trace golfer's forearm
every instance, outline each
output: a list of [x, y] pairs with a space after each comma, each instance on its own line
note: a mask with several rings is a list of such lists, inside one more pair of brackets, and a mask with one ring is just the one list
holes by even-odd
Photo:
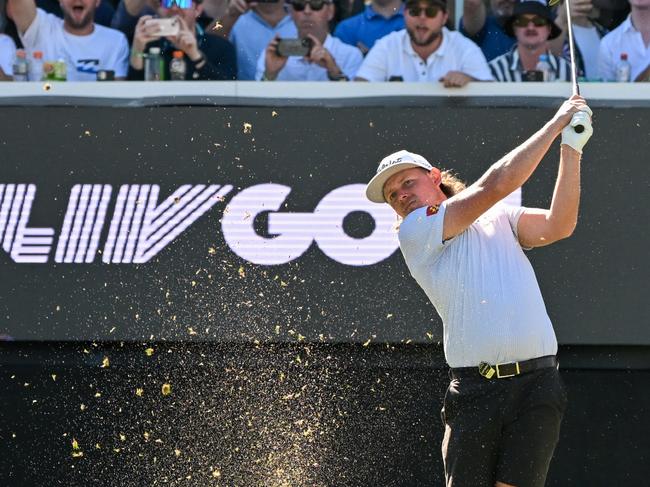
[[525, 183], [535, 170], [555, 139], [561, 131], [556, 122], [551, 121], [522, 144], [498, 161], [486, 172], [482, 178], [481, 184], [501, 194], [506, 195], [519, 188]]
[[552, 225], [553, 233], [559, 238], [565, 238], [571, 235], [576, 227], [578, 215], [580, 194], [580, 154], [569, 146], [565, 145], [561, 145], [561, 152], [559, 169], [549, 214], [548, 221]]

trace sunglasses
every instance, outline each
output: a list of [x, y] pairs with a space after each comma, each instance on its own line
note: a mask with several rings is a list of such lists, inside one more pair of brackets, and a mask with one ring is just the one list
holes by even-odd
[[176, 7], [182, 9], [188, 9], [192, 8], [193, 0], [161, 0], [161, 5], [163, 8], [170, 9]]
[[407, 11], [408, 11], [409, 15], [413, 17], [419, 17], [423, 11], [427, 18], [435, 18], [441, 10], [441, 7], [433, 5], [435, 6], [429, 6], [425, 7], [415, 6], [408, 7]]
[[527, 17], [518, 17], [513, 21], [513, 25], [517, 27], [527, 27], [531, 21], [535, 27], [540, 27], [549, 25], [549, 21], [547, 19], [537, 16], [531, 18]]
[[293, 9], [299, 12], [304, 11], [307, 5], [309, 5], [312, 11], [319, 11], [326, 5], [331, 2], [328, 0], [306, 0], [308, 1], [300, 0], [294, 0], [290, 2]]

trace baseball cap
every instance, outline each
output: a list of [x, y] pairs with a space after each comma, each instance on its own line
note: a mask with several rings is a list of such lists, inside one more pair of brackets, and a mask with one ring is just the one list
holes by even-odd
[[513, 15], [506, 19], [504, 26], [505, 32], [511, 37], [515, 37], [513, 25], [515, 19], [521, 15], [528, 14], [536, 15], [547, 20], [551, 29], [548, 39], [553, 39], [559, 36], [562, 32], [558, 26], [554, 23], [552, 12], [545, 1], [532, 0], [520, 1], [514, 6]]
[[386, 201], [384, 197], [383, 190], [385, 184], [388, 179], [395, 174], [405, 169], [416, 167], [420, 167], [430, 171], [433, 167], [423, 156], [404, 150], [400, 150], [383, 158], [379, 164], [376, 175], [371, 179], [366, 188], [366, 197], [371, 201], [377, 203], [385, 203]]
[[427, 3], [433, 5], [438, 5], [441, 7], [446, 11], [447, 7], [447, 1], [445, 0], [407, 0], [405, 1], [405, 5], [408, 9], [409, 6], [417, 6], [421, 3]]

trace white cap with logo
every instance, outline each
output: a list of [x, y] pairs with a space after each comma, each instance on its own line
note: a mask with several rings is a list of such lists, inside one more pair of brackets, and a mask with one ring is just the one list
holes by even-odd
[[418, 154], [412, 153], [405, 150], [401, 150], [385, 157], [379, 164], [376, 175], [371, 179], [366, 188], [366, 195], [369, 200], [376, 203], [386, 203], [383, 192], [383, 188], [387, 180], [395, 174], [405, 169], [416, 167], [420, 167], [430, 171], [433, 167], [425, 158]]

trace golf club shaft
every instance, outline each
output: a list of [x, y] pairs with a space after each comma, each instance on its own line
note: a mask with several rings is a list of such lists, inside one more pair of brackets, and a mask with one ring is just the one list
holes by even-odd
[[[571, 67], [572, 91], [572, 95], [580, 95], [580, 92], [577, 77], [577, 72], [575, 59], [575, 51], [572, 27], [572, 21], [569, 0], [565, 0], [565, 4], [567, 21], [567, 33], [569, 40], [570, 61]], [[574, 129], [578, 134], [584, 131], [584, 125], [575, 125]]]

